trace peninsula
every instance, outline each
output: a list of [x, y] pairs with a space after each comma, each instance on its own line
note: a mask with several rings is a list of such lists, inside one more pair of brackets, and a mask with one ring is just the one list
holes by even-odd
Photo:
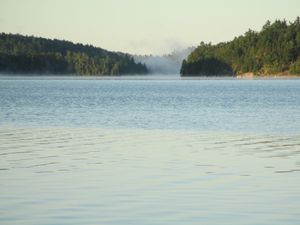
[[252, 30], [247, 31], [244, 35], [235, 38], [231, 41], [217, 44], [216, 45], [201, 43], [183, 62], [181, 68], [181, 76], [256, 76], [267, 76], [272, 75], [287, 76], [300, 75], [300, 18], [298, 17], [295, 21], [289, 23], [284, 20], [283, 21], [277, 20], [273, 23], [268, 20], [259, 33]]
[[112, 75], [135, 74], [147, 74], [147, 69], [145, 65], [141, 63], [136, 63], [131, 55], [119, 52], [113, 52], [100, 48], [95, 47], [91, 45], [75, 44], [68, 41], [53, 39], [55, 40], [30, 36], [25, 36], [17, 34], [10, 34], [0, 33], [0, 72], [10, 74], [55, 74], [64, 75], [68, 74], [79, 75]]

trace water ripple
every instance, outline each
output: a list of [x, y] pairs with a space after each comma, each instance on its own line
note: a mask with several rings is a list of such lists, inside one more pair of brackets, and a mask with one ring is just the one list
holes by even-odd
[[[114, 130], [90, 128], [26, 128], [0, 129], [1, 140], [0, 149], [0, 175], [1, 179], [0, 192], [0, 221], [4, 224], [19, 224], [27, 219], [27, 224], [43, 224], [70, 223], [87, 224], [90, 218], [93, 224], [107, 224], [114, 225], [126, 223], [127, 219], [135, 224], [145, 224], [144, 220], [150, 221], [154, 215], [160, 220], [173, 218], [174, 224], [185, 221], [189, 224], [198, 224], [202, 217], [215, 217], [215, 212], [219, 212], [220, 221], [231, 215], [243, 222], [245, 216], [279, 225], [282, 221], [272, 215], [279, 215], [292, 221], [300, 221], [298, 211], [300, 207], [299, 194], [300, 177], [299, 135], [289, 135], [285, 136], [271, 135], [212, 133], [206, 134], [192, 131], [132, 130]], [[291, 224], [286, 219], [285, 224]]]

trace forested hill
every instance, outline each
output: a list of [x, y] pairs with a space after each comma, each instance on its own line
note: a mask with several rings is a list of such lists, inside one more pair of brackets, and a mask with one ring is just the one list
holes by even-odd
[[273, 23], [268, 21], [259, 33], [251, 30], [229, 42], [224, 43], [220, 43], [216, 45], [201, 43], [188, 57], [182, 64], [181, 71], [181, 76], [189, 76], [193, 75], [198, 76], [212, 76], [233, 75], [251, 73], [255, 75], [294, 75], [292, 74], [300, 75], [300, 20], [299, 17], [293, 22], [288, 23], [284, 21], [277, 20]]
[[10, 34], [0, 33], [0, 72], [4, 73], [41, 74], [66, 74], [89, 75], [110, 75], [133, 74], [144, 74], [148, 72], [146, 66], [140, 63], [135, 63], [134, 59], [129, 55], [124, 53], [112, 52], [99, 48], [94, 47], [90, 45], [75, 44], [69, 41], [55, 40], [15, 34]]

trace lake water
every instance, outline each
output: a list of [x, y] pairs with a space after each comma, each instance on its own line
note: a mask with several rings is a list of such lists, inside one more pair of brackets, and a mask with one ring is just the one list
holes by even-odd
[[139, 79], [79, 79], [75, 78], [59, 79], [52, 77], [40, 79], [9, 79], [1, 77], [0, 82], [0, 224], [37, 224], [41, 225], [60, 224], [154, 225], [193, 224], [252, 224], [263, 225], [268, 224], [289, 225], [300, 224], [300, 80], [239, 80], [229, 79], [221, 80]]

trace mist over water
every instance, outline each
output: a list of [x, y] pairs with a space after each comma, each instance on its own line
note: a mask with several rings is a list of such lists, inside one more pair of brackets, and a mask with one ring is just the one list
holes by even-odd
[[186, 49], [175, 51], [170, 54], [163, 55], [159, 56], [160, 55], [144, 55], [146, 56], [139, 55], [135, 55], [134, 58], [136, 62], [144, 63], [147, 67], [151, 75], [152, 74], [158, 74], [174, 76], [179, 76], [182, 63], [182, 61], [194, 50], [194, 46]]

